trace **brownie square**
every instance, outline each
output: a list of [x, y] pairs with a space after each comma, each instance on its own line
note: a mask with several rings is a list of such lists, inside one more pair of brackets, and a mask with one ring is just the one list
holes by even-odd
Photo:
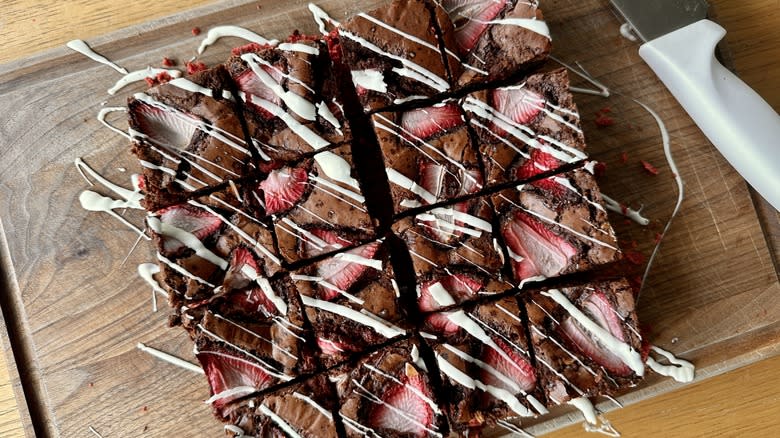
[[335, 391], [325, 375], [318, 375], [291, 386], [258, 396], [247, 398], [233, 404], [225, 409], [224, 420], [226, 424], [225, 431], [235, 437], [246, 436], [268, 437], [273, 436], [288, 436], [292, 433], [307, 437], [335, 438], [339, 436], [334, 416], [337, 406]]
[[550, 33], [536, 1], [510, 0], [465, 2], [457, 0], [436, 0], [448, 16], [448, 20], [439, 20], [445, 46], [449, 51], [459, 54], [463, 63], [451, 69], [459, 87], [465, 87], [510, 78], [539, 64], [547, 58], [551, 48]]
[[499, 219], [500, 228], [516, 283], [521, 287], [527, 282], [556, 277], [565, 274], [585, 271], [618, 260], [621, 255], [615, 234], [608, 220], [601, 195], [589, 166], [580, 169], [538, 180], [499, 192], [492, 197]]
[[442, 378], [443, 390], [449, 403], [448, 410], [451, 428], [459, 431], [491, 424], [500, 419], [517, 416], [528, 417], [546, 413], [544, 399], [530, 355], [525, 329], [517, 301], [514, 297], [510, 296], [467, 308], [435, 313], [429, 316], [423, 329], [429, 334], [426, 340], [434, 349]]
[[252, 164], [252, 154], [246, 142], [235, 102], [229, 91], [229, 76], [222, 65], [190, 76], [190, 79], [178, 78], [152, 88], [145, 93], [137, 93], [128, 100], [128, 113], [131, 137], [134, 141], [133, 152], [141, 162], [143, 169], [142, 188], [145, 194], [144, 207], [154, 210], [180, 202], [192, 192], [217, 187], [229, 180], [239, 179]]
[[360, 244], [376, 238], [376, 222], [368, 213], [360, 184], [357, 180], [349, 144], [329, 151], [322, 151], [312, 157], [270, 172], [267, 178], [259, 184], [266, 214], [272, 216], [280, 254], [287, 261], [292, 263]]
[[349, 127], [342, 111], [342, 104], [336, 85], [336, 77], [326, 44], [322, 41], [303, 38], [297, 36], [277, 46], [265, 46], [251, 45], [234, 49], [234, 55], [227, 61], [226, 66], [239, 91], [250, 135], [255, 145], [262, 164], [275, 160], [291, 161], [330, 146], [351, 140]]
[[286, 382], [298, 376], [315, 371], [317, 367], [311, 333], [306, 327], [300, 302], [288, 277], [284, 276], [276, 279], [261, 279], [243, 288], [219, 290], [212, 299], [183, 306], [181, 323], [195, 341], [204, 338], [243, 353], [264, 368], [266, 378], [275, 382]]
[[463, 271], [474, 271], [491, 278], [501, 279], [504, 262], [500, 246], [493, 234], [493, 213], [489, 198], [481, 197], [439, 207], [399, 220], [392, 227], [393, 231], [405, 242], [410, 253], [416, 274], [420, 277], [437, 270], [448, 269], [456, 272]]
[[585, 142], [576, 105], [569, 90], [569, 81], [566, 69], [556, 70], [529, 75], [514, 85], [475, 92], [466, 97], [463, 102], [471, 127], [477, 136], [485, 173], [485, 186], [491, 186], [503, 183], [520, 182], [544, 173], [554, 172], [562, 166], [585, 159]]
[[180, 308], [179, 301], [192, 302], [210, 298], [217, 287], [224, 286], [232, 279], [225, 276], [243, 269], [245, 275], [250, 268], [253, 276], [270, 276], [281, 270], [281, 259], [277, 252], [270, 226], [259, 219], [248, 209], [243, 207], [239, 199], [248, 198], [247, 187], [234, 184], [229, 188], [156, 211], [147, 217], [147, 223], [158, 253], [157, 257], [161, 270], [161, 282], [171, 294], [171, 302], [175, 311]]
[[366, 111], [373, 112], [414, 100], [431, 98], [450, 89], [448, 72], [444, 63], [443, 52], [438, 40], [436, 21], [432, 4], [424, 0], [394, 0], [390, 3], [366, 13], [360, 13], [341, 23], [338, 30], [344, 64], [349, 68], [360, 101]]
[[355, 364], [344, 365], [331, 372], [331, 380], [335, 381], [341, 408], [339, 412], [345, 427], [347, 437], [380, 436], [389, 438], [414, 437], [439, 437], [446, 436], [447, 430], [445, 414], [439, 408], [439, 401], [427, 372], [428, 368], [420, 356], [419, 340], [408, 339], [393, 344], [362, 359]]
[[523, 296], [529, 322], [531, 339], [535, 353], [538, 373], [550, 404], [562, 404], [574, 398], [610, 394], [614, 394], [617, 390], [636, 385], [644, 374], [645, 357], [642, 351], [642, 340], [639, 333], [633, 292], [626, 279], [619, 279], [535, 292]]
[[433, 106], [401, 112], [389, 112], [372, 115], [375, 132], [381, 149], [391, 190], [394, 212], [398, 214], [408, 209], [433, 204], [474, 193], [482, 188], [483, 179], [477, 156], [477, 148], [472, 143], [461, 107], [454, 101], [449, 100]]
[[387, 246], [381, 239], [322, 260], [294, 272], [291, 276], [301, 297], [308, 320], [312, 327], [320, 352], [320, 361], [326, 367], [331, 367], [355, 355], [387, 342], [393, 338], [405, 335], [409, 325], [408, 317], [401, 303], [400, 292], [395, 282]]

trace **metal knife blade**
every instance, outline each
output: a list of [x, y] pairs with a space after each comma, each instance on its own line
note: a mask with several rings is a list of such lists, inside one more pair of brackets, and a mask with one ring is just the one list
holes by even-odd
[[631, 26], [642, 40], [647, 42], [707, 17], [708, 6], [707, 0], [611, 0], [612, 4]]

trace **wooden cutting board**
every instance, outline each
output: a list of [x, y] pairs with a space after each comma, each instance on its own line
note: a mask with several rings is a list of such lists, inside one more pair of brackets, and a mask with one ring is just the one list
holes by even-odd
[[[124, 140], [101, 127], [94, 117], [103, 101], [120, 106], [127, 93], [109, 99], [105, 92], [118, 77], [111, 71], [64, 49], [0, 67], [0, 101], [7, 110], [0, 114], [0, 253], [5, 293], [2, 300], [9, 337], [4, 341], [7, 352], [13, 347], [20, 373], [15, 379], [19, 400], [28, 399], [31, 412], [24, 412], [28, 430], [58, 436], [88, 436], [89, 425], [105, 436], [150, 435], [216, 436], [221, 429], [201, 402], [209, 395], [203, 377], [160, 362], [134, 349], [140, 341], [192, 360], [191, 345], [182, 332], [166, 328], [164, 312], [151, 313], [149, 288], [134, 274], [136, 264], [151, 260], [152, 250], [143, 242], [122, 265], [136, 235], [105, 215], [84, 212], [78, 205], [78, 194], [87, 187], [71, 162], [79, 156], [112, 181], [128, 186], [130, 173], [138, 170]], [[676, 190], [662, 154], [659, 132], [652, 118], [625, 96], [635, 97], [655, 109], [667, 124], [687, 195], [681, 211], [664, 241], [640, 301], [640, 316], [653, 342], [696, 363], [699, 380], [777, 353], [780, 328], [780, 287], [764, 233], [746, 185], [722, 159], [636, 55], [636, 46], [618, 35], [619, 22], [601, 1], [547, 0], [544, 6], [553, 32], [556, 58], [568, 63], [579, 62], [588, 72], [622, 95], [611, 98], [577, 95], [592, 156], [608, 164], [602, 183], [603, 192], [632, 206], [644, 205], [643, 213], [654, 221], [647, 229], [615, 216], [611, 218], [624, 245], [647, 255], [654, 245], [655, 234], [667, 220], [676, 200]], [[303, 2], [265, 2], [239, 3], [205, 8], [89, 41], [100, 51], [132, 70], [156, 63], [164, 56], [188, 59], [198, 44], [189, 36], [190, 27], [223, 24], [243, 25], [270, 37], [281, 37], [296, 27], [312, 33], [315, 29]], [[619, 399], [627, 404], [677, 387], [672, 380], [654, 378]], [[378, 2], [321, 1], [321, 6], [338, 18]], [[205, 62], [224, 60], [232, 40], [208, 50]], [[594, 122], [597, 112], [607, 106], [616, 124], [599, 129]], [[538, 426], [540, 431], [579, 419], [576, 415], [563, 414]], [[646, 160], [660, 169], [656, 177], [644, 172], [638, 161]]]

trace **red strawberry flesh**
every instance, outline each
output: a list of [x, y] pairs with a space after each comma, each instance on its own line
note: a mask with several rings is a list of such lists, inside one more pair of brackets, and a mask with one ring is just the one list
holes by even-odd
[[439, 200], [444, 194], [446, 186], [445, 182], [447, 171], [443, 165], [435, 162], [426, 160], [420, 163], [419, 169], [420, 181], [420, 186], [432, 194]]
[[174, 112], [165, 110], [143, 103], [139, 103], [134, 110], [134, 116], [138, 123], [140, 132], [146, 136], [153, 143], [175, 151], [180, 151], [186, 149], [189, 145], [197, 129], [198, 119], [191, 115], [181, 112]]
[[301, 167], [291, 168], [286, 167], [281, 169], [270, 172], [267, 178], [260, 183], [260, 187], [263, 191], [264, 196], [265, 208], [267, 214], [276, 214], [284, 212], [295, 206], [303, 196], [306, 190], [308, 179], [308, 173], [306, 169]]
[[522, 212], [517, 212], [512, 219], [502, 226], [502, 234], [510, 252], [510, 257], [516, 281], [522, 281], [535, 276], [553, 277], [563, 272], [569, 265], [571, 258], [577, 254], [577, 249], [561, 237], [555, 234], [539, 221]]
[[[350, 261], [348, 257], [344, 257], [334, 256], [320, 264], [317, 271], [319, 276], [325, 284], [321, 283], [320, 288], [322, 294], [322, 298], [326, 300], [331, 300], [338, 296], [341, 291], [347, 291], [367, 270], [371, 268], [363, 263], [356, 261]], [[345, 252], [344, 254], [360, 257], [364, 259], [371, 259], [375, 256], [380, 245], [378, 242], [373, 242]]]
[[[200, 351], [196, 355], [203, 368], [209, 383], [212, 395], [216, 395], [228, 390], [240, 387], [251, 387], [257, 390], [265, 388], [274, 380], [261, 366], [243, 358], [226, 353], [214, 351]], [[246, 394], [239, 394], [216, 399], [213, 405], [219, 409], [226, 405], [229, 401]]]
[[[559, 168], [562, 163], [557, 159], [551, 155], [539, 149], [532, 149], [530, 153], [530, 158], [517, 167], [515, 174], [519, 181], [530, 179], [540, 174]], [[542, 189], [556, 193], [560, 193], [564, 188], [551, 177], [537, 180], [531, 183], [533, 185]]]
[[465, 122], [460, 111], [458, 106], [454, 103], [447, 103], [447, 104], [411, 110], [403, 113], [401, 123], [405, 136], [415, 138], [426, 139], [436, 135], [441, 134], [455, 127], [463, 125]]
[[278, 314], [275, 304], [269, 299], [260, 287], [254, 287], [252, 288], [231, 293], [228, 299], [231, 303], [240, 307], [249, 314], [259, 313], [263, 315], [274, 315]]
[[545, 103], [545, 99], [540, 95], [523, 87], [515, 86], [495, 89], [492, 94], [493, 105], [496, 110], [507, 117], [515, 123], [523, 125], [527, 125], [534, 120], [544, 107]]
[[462, 55], [467, 54], [477, 43], [480, 37], [489, 26], [488, 22], [496, 18], [504, 8], [506, 4], [506, 0], [443, 0], [442, 6], [451, 18], [455, 28], [455, 39], [459, 50]]
[[[485, 353], [483, 354], [482, 361], [489, 365], [508, 380], [515, 383], [524, 391], [532, 391], [536, 385], [536, 375], [533, 367], [527, 359], [501, 339], [496, 338], [492, 339], [507, 356], [504, 356], [491, 347], [487, 347]], [[482, 369], [480, 380], [487, 384], [514, 392], [514, 388], [499, 377], [489, 371]], [[511, 363], [506, 357], [511, 358]]]
[[[454, 274], [445, 276], [423, 283], [420, 287], [420, 294], [418, 298], [418, 307], [421, 312], [432, 312], [444, 307], [434, 298], [431, 288], [438, 283], [444, 288], [456, 303], [460, 303], [475, 298], [478, 293], [482, 288], [483, 284], [480, 280], [465, 274]], [[459, 331], [460, 327], [449, 319], [449, 313], [445, 312], [428, 314], [425, 319], [428, 326], [433, 332], [441, 334], [453, 334]]]
[[[277, 105], [281, 105], [282, 101], [280, 97], [269, 87], [264, 83], [252, 69], [248, 69], [236, 78], [238, 88], [246, 94], [246, 101], [251, 104], [265, 116], [272, 118], [271, 114], [260, 108], [253, 102], [253, 98], [261, 98]], [[282, 82], [283, 76], [281, 71], [277, 68], [264, 65], [261, 65], [260, 68], [267, 73], [278, 83]]]
[[[164, 224], [175, 227], [192, 234], [202, 241], [219, 229], [222, 223], [220, 218], [200, 209], [185, 204], [181, 204], [158, 211], [160, 221]], [[184, 244], [174, 238], [165, 237], [163, 245], [164, 252], [176, 252], [184, 248]]]
[[322, 353], [327, 356], [338, 356], [350, 351], [351, 351], [348, 345], [319, 337], [315, 340]]
[[308, 258], [338, 250], [339, 249], [353, 245], [352, 241], [342, 238], [333, 230], [321, 228], [316, 228], [308, 230], [315, 238], [304, 238], [304, 252], [306, 257]]
[[422, 437], [427, 436], [433, 422], [434, 413], [432, 408], [420, 394], [430, 398], [431, 392], [422, 377], [418, 375], [405, 379], [404, 385], [394, 384], [388, 391], [378, 395], [384, 403], [373, 406], [369, 416], [370, 427], [377, 429], [394, 431], [405, 436]]
[[[611, 352], [578, 323], [574, 319], [569, 317], [562, 322], [560, 328], [567, 341], [580, 352], [611, 372], [620, 376], [629, 376], [632, 371], [615, 353]], [[626, 339], [622, 326], [622, 322], [604, 293], [600, 291], [595, 291], [581, 304], [581, 310], [592, 320], [619, 340], [625, 343]]]

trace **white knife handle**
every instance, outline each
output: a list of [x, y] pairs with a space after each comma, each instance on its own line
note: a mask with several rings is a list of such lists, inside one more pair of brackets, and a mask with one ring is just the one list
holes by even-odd
[[726, 35], [725, 29], [710, 20], [701, 20], [644, 44], [640, 47], [639, 54], [658, 76], [708, 138], [731, 164], [775, 209], [780, 210], [780, 116], [752, 89], [719, 63], [714, 56], [715, 45]]

